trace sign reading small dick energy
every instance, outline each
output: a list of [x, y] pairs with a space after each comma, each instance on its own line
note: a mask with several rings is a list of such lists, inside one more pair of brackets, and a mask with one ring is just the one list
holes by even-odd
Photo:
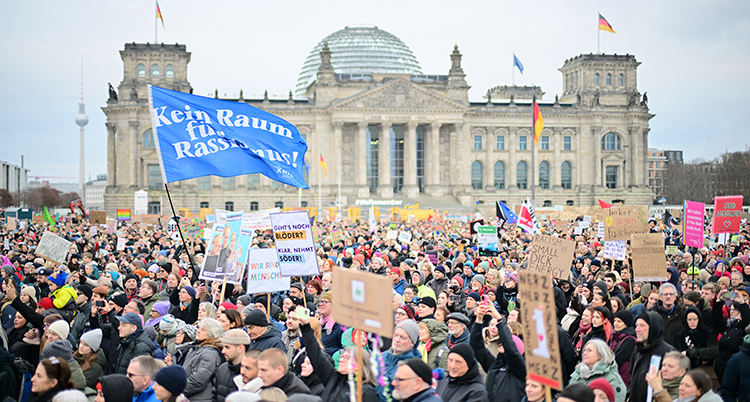
[[270, 214], [280, 271], [283, 276], [303, 276], [319, 274], [315, 248], [308, 211], [294, 211], [292, 212]]

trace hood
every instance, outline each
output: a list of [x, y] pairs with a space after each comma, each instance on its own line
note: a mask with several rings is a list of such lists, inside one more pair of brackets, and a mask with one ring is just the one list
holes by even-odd
[[672, 284], [676, 287], [678, 291], [682, 292], [681, 286], [679, 282], [680, 275], [678, 269], [670, 266], [670, 267], [666, 268], [670, 275], [668, 282]]
[[445, 341], [448, 336], [447, 327], [445, 324], [438, 321], [434, 319], [427, 319], [422, 321], [427, 325], [430, 336], [432, 338], [433, 344], [439, 344]]
[[687, 322], [688, 313], [692, 313], [696, 314], [699, 320], [699, 323], [696, 329], [703, 332], [710, 332], [710, 331], [703, 319], [702, 313], [698, 307], [694, 306], [689, 306], [684, 313], [683, 318], [684, 327], [688, 332], [691, 331]]
[[664, 326], [663, 321], [661, 317], [657, 312], [651, 311], [646, 311], [638, 315], [637, 319], [644, 319], [648, 323], [649, 327], [648, 346], [652, 346], [659, 342], [663, 340], [664, 330]]
[[133, 389], [133, 383], [125, 375], [119, 374], [112, 374], [100, 378], [100, 381], [105, 398], [109, 402], [132, 402]]

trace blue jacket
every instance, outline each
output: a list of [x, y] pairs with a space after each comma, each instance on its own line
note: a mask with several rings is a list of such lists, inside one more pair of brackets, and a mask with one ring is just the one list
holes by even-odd
[[149, 387], [139, 394], [138, 395], [133, 397], [133, 402], [158, 402], [155, 393], [153, 389], [153, 382]]
[[404, 278], [400, 278], [398, 283], [392, 286], [395, 291], [402, 296], [406, 286], [408, 285]]
[[384, 387], [379, 384], [376, 389], [379, 396], [380, 402], [387, 402], [388, 399], [392, 399], [389, 394], [393, 391], [392, 382], [393, 378], [397, 370], [398, 362], [404, 360], [412, 358], [421, 358], [421, 353], [415, 348], [401, 355], [393, 355], [390, 350], [382, 354], [385, 366], [385, 381], [389, 387], [388, 389], [389, 393], [387, 398], [384, 394]]
[[443, 399], [436, 393], [434, 389], [430, 387], [427, 389], [416, 395], [412, 402], [443, 402]]

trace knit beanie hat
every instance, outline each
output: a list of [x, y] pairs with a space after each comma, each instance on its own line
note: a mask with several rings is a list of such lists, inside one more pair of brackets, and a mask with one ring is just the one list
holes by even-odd
[[615, 401], [615, 395], [614, 390], [612, 386], [605, 378], [599, 378], [589, 383], [589, 386], [592, 390], [597, 389], [602, 390], [606, 394], [609, 401]]
[[481, 297], [479, 293], [477, 292], [470, 292], [467, 297], [473, 298], [476, 302], [480, 302], [481, 301]]
[[251, 310], [246, 316], [243, 323], [247, 326], [262, 326], [264, 327], [269, 325], [266, 315], [260, 310]]
[[438, 271], [445, 275], [446, 273], [445, 267], [441, 265], [438, 265], [435, 269], [434, 271]]
[[154, 381], [167, 390], [175, 397], [182, 394], [187, 384], [187, 378], [186, 373], [182, 366], [176, 365], [171, 365], [159, 370], [155, 376]]
[[410, 305], [405, 304], [401, 304], [396, 310], [400, 309], [404, 311], [407, 315], [407, 317], [411, 320], [415, 320], [415, 313], [414, 308]]
[[169, 301], [159, 301], [153, 304], [152, 311], [156, 311], [160, 316], [165, 316], [168, 312], [169, 308], [171, 305]]
[[463, 278], [458, 275], [457, 275], [452, 278], [451, 279], [451, 280], [455, 279], [458, 283], [459, 281], [459, 286], [462, 288], [464, 284], [464, 282]]
[[171, 314], [167, 314], [162, 316], [160, 321], [159, 324], [159, 329], [164, 332], [169, 332], [173, 329], [178, 325], [177, 319], [172, 315]]
[[633, 325], [633, 313], [628, 310], [620, 310], [614, 314], [614, 318], [618, 318], [628, 327], [632, 327]]
[[570, 384], [566, 387], [563, 390], [559, 397], [564, 397], [572, 400], [576, 402], [595, 402], [595, 396], [592, 389], [584, 383], [573, 383], [575, 384]]
[[44, 348], [42, 355], [43, 358], [49, 358], [53, 356], [66, 361], [66, 362], [72, 359], [73, 352], [71, 344], [67, 340], [59, 340], [48, 343]]
[[191, 297], [192, 298], [194, 298], [197, 293], [197, 291], [191, 286], [184, 286], [183, 289], [186, 290]]
[[417, 271], [412, 271], [412, 275], [417, 274], [418, 274], [419, 278], [419, 284], [414, 284], [418, 286], [419, 286], [424, 284], [425, 280], [425, 276], [423, 272], [419, 270], [415, 270]]
[[472, 279], [472, 281], [476, 281], [483, 285], [485, 284], [485, 279], [484, 275], [480, 274], [476, 274]]
[[406, 320], [398, 324], [394, 330], [400, 328], [404, 330], [407, 334], [414, 345], [417, 345], [419, 338], [419, 327], [417, 323], [411, 320]]
[[332, 296], [333, 298], [332, 290], [330, 290], [321, 296], [321, 300], [326, 300], [332, 303]]
[[127, 295], [123, 293], [120, 293], [120, 294], [112, 296], [111, 301], [121, 308], [123, 308], [127, 305], [128, 301]]
[[102, 340], [103, 334], [101, 329], [97, 328], [97, 329], [92, 330], [85, 333], [81, 336], [80, 340], [85, 343], [95, 352], [99, 350]]
[[421, 304], [433, 309], [437, 307], [437, 303], [436, 303], [435, 299], [430, 296], [427, 296], [420, 299], [419, 304]]
[[67, 274], [63, 271], [60, 272], [52, 275], [48, 276], [48, 280], [52, 282], [59, 287], [63, 287], [67, 278]]
[[427, 384], [432, 384], [432, 370], [422, 359], [418, 358], [411, 358], [404, 361], [404, 363], [412, 369], [416, 375], [420, 378]]
[[178, 326], [178, 330], [180, 330], [184, 332], [186, 337], [191, 341], [195, 340], [195, 339], [197, 332], [197, 328], [194, 326], [183, 322], [182, 325]]
[[469, 344], [465, 343], [460, 343], [455, 345], [451, 348], [449, 353], [451, 354], [455, 353], [459, 355], [464, 359], [467, 364], [470, 371], [474, 366], [476, 364], [474, 351]]
[[516, 347], [519, 352], [519, 353], [523, 355], [525, 348], [525, 346], [522, 339], [515, 335], [512, 335], [512, 339], [514, 342]]
[[60, 338], [64, 340], [68, 337], [70, 330], [68, 323], [64, 320], [58, 320], [49, 325], [49, 329], [57, 334]]
[[248, 295], [243, 295], [239, 297], [238, 300], [242, 302], [244, 306], [254, 305], [253, 304], [251, 297]]
[[84, 294], [90, 301], [93, 292], [92, 287], [86, 284], [80, 284], [77, 288], [77, 290]]
[[35, 287], [30, 285], [23, 285], [21, 289], [21, 293], [24, 293], [28, 295], [34, 302], [36, 304], [38, 299], [37, 298], [37, 292]]

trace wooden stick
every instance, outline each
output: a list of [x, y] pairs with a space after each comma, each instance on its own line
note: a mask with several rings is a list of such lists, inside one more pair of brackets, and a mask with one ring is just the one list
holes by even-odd
[[552, 402], [551, 387], [544, 385], [545, 393], [545, 401], [548, 402]]
[[357, 402], [362, 402], [363, 394], [363, 379], [362, 381], [363, 374], [362, 349], [365, 345], [362, 345], [361, 336], [361, 330], [358, 330], [355, 328], [352, 333], [355, 339], [357, 364], [357, 376], [356, 380], [357, 392]]
[[267, 307], [267, 318], [270, 324], [270, 300], [271, 296], [270, 292], [268, 293], [267, 294], [267, 304], [266, 309]]

